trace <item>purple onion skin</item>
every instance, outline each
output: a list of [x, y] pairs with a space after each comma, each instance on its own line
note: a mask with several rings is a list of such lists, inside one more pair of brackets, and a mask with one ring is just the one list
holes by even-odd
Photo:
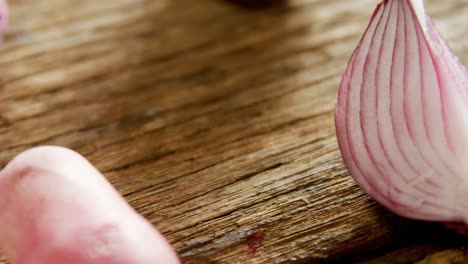
[[6, 29], [7, 25], [7, 16], [8, 12], [7, 11], [7, 7], [6, 0], [0, 0], [0, 42], [3, 38], [3, 35]]

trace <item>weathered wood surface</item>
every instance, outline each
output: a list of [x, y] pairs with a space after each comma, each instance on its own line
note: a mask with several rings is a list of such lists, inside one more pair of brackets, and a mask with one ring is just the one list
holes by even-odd
[[[118, 0], [106, 1], [84, 0], [11, 0], [11, 24], [5, 42], [0, 51], [0, 165], [4, 165], [16, 154], [32, 146], [48, 144], [62, 145], [79, 151], [94, 163], [137, 210], [154, 223], [176, 248], [184, 263], [323, 263], [327, 262], [408, 263], [421, 260], [438, 251], [460, 249], [467, 241], [445, 231], [438, 225], [422, 224], [396, 217], [377, 205], [355, 185], [342, 164], [334, 135], [333, 108], [338, 85], [348, 59], [367, 24], [377, 0], [301, 0], [281, 1], [262, 9], [246, 9], [222, 0]], [[427, 0], [428, 10], [464, 64], [468, 65], [468, 0]]]

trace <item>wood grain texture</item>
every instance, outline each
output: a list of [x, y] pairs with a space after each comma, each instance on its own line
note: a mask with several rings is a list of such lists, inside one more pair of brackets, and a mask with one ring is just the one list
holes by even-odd
[[[222, 0], [118, 0], [106, 1], [84, 0], [11, 0], [10, 28], [0, 52], [0, 165], [5, 165], [14, 155], [32, 146], [51, 144], [69, 147], [83, 154], [100, 169], [136, 210], [149, 219], [172, 243], [185, 263], [357, 263], [413, 263], [439, 251], [460, 250], [468, 241], [444, 230], [437, 224], [424, 224], [399, 218], [377, 205], [357, 187], [343, 166], [334, 133], [333, 110], [338, 85], [347, 62], [367, 24], [377, 0], [300, 0], [278, 1], [264, 8], [245, 8]], [[468, 65], [468, 0], [426, 0], [429, 12], [464, 64]]]

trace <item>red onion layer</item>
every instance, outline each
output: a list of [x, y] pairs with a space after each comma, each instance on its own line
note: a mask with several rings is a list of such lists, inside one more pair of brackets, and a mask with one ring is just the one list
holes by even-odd
[[351, 59], [341, 82], [335, 114], [336, 131], [341, 152], [347, 168], [358, 184], [377, 201], [395, 213], [408, 218], [432, 221], [468, 223], [468, 164], [465, 160], [468, 155], [468, 72], [444, 40], [425, 11], [422, 0], [385, 0], [377, 8], [365, 33]]

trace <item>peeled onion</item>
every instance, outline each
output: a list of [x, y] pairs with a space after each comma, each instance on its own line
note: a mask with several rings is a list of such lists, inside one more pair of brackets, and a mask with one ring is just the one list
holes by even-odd
[[55, 147], [41, 147], [24, 152], [11, 161], [0, 174], [0, 247], [12, 264], [153, 264], [180, 264], [174, 252], [161, 234], [147, 221], [133, 210], [110, 184], [93, 166], [77, 153], [63, 148]]
[[357, 183], [378, 202], [397, 214], [414, 219], [468, 224], [468, 118], [468, 73], [426, 14], [422, 0], [384, 0], [377, 8], [365, 33], [350, 60], [340, 86], [335, 115], [336, 131], [341, 152], [347, 168]]

